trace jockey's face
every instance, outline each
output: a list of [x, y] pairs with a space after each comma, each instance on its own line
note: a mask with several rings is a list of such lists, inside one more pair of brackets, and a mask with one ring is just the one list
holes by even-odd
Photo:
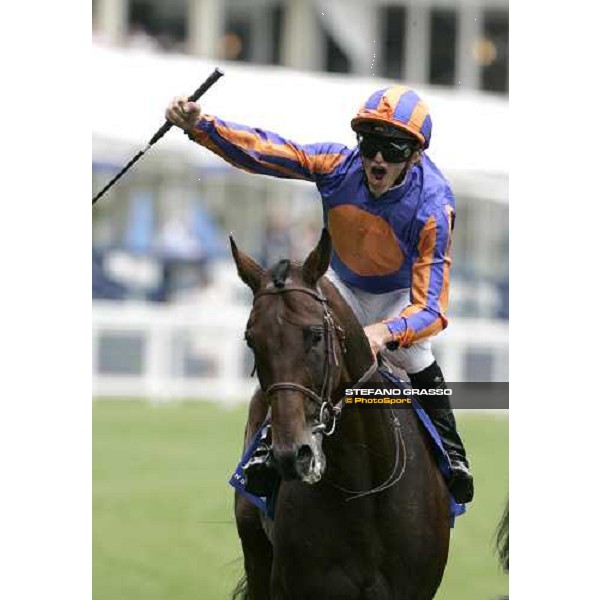
[[407, 164], [416, 148], [414, 141], [407, 138], [402, 139], [366, 134], [358, 136], [359, 148], [369, 188], [372, 194], [377, 198], [389, 190], [403, 175]]
[[389, 163], [384, 160], [381, 152], [377, 152], [377, 154], [371, 159], [362, 156], [363, 165], [367, 179], [369, 189], [373, 195], [377, 198], [386, 192], [392, 187], [402, 174], [406, 166], [407, 161], [399, 163]]

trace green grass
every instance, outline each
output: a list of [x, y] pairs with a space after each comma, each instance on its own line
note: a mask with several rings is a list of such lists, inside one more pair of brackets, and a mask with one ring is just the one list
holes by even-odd
[[460, 432], [469, 455], [476, 486], [476, 500], [469, 506], [466, 514], [458, 518], [452, 531], [449, 559], [443, 581], [435, 599], [443, 600], [488, 600], [508, 593], [508, 577], [500, 571], [495, 550], [495, 531], [508, 497], [508, 419], [504, 417], [488, 417], [475, 414], [457, 415]]
[[[243, 405], [231, 411], [203, 402], [156, 405], [132, 401], [96, 401], [93, 410], [93, 600], [214, 600], [227, 598], [243, 569], [241, 551], [233, 518], [233, 494], [227, 480], [239, 456], [246, 409]], [[462, 414], [458, 423], [472, 459], [478, 496], [466, 515], [459, 518], [452, 534], [449, 564], [437, 598], [441, 600], [488, 600], [508, 590], [508, 578], [499, 571], [493, 547], [493, 534], [508, 492], [508, 423], [506, 419]]]

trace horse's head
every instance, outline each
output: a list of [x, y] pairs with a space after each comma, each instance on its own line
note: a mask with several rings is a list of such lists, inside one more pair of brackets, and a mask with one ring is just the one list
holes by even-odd
[[325, 459], [321, 446], [322, 433], [328, 422], [331, 392], [340, 384], [342, 369], [342, 333], [318, 281], [328, 268], [331, 252], [331, 242], [327, 231], [323, 230], [320, 241], [302, 265], [283, 260], [269, 270], [263, 269], [253, 259], [239, 251], [231, 238], [232, 251], [240, 278], [252, 289], [254, 296], [253, 306], [246, 328], [245, 339], [254, 354], [258, 379], [271, 407], [273, 452], [277, 467], [284, 479], [300, 479], [311, 484], [320, 480], [325, 468]]

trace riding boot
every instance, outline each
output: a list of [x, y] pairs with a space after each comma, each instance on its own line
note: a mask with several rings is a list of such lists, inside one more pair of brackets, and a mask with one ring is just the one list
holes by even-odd
[[[451, 472], [448, 486], [451, 493], [458, 503], [466, 503], [472, 501], [474, 493], [473, 478], [469, 470], [469, 465], [464, 447], [456, 426], [456, 422], [450, 405], [449, 396], [445, 395], [436, 396], [432, 399], [437, 403], [434, 409], [427, 400], [422, 402], [423, 407], [435, 426], [440, 435], [444, 447], [449, 457]], [[409, 374], [412, 387], [418, 389], [447, 389], [441, 369], [435, 360], [432, 365], [415, 374]]]
[[242, 468], [246, 478], [245, 490], [257, 496], [266, 497], [273, 492], [279, 478], [278, 474], [272, 463], [270, 449], [260, 448]]
[[269, 496], [274, 490], [278, 481], [279, 476], [273, 464], [272, 453], [271, 427], [269, 423], [261, 432], [261, 437], [260, 442], [250, 458], [242, 467], [246, 479], [245, 490], [257, 496], [264, 497]]

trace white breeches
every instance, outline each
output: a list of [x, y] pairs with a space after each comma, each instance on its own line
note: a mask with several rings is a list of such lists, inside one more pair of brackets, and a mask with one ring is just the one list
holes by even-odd
[[[410, 289], [397, 290], [382, 294], [374, 294], [346, 285], [330, 267], [325, 275], [334, 285], [352, 309], [363, 327], [390, 318], [398, 316], [403, 309], [410, 304]], [[386, 349], [382, 352], [383, 358], [397, 368], [404, 370], [408, 374], [418, 373], [432, 364], [435, 360], [432, 350], [431, 341], [428, 337], [408, 347], [400, 347], [396, 350], [392, 351]]]

